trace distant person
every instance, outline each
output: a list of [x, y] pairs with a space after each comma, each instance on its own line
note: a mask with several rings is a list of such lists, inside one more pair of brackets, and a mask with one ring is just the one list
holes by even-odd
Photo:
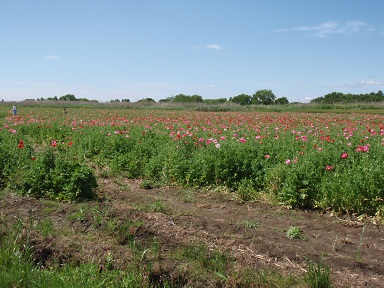
[[64, 112], [62, 113], [67, 114], [67, 110], [64, 106], [63, 111]]
[[13, 115], [17, 115], [17, 107], [15, 106], [13, 106], [12, 112], [13, 110]]

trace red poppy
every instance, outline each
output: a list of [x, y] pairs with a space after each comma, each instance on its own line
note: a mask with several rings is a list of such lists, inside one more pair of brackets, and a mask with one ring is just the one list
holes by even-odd
[[348, 153], [344, 152], [341, 154], [341, 158], [344, 159], [348, 158]]
[[19, 148], [24, 148], [25, 147], [24, 144], [23, 140], [19, 140], [18, 147]]

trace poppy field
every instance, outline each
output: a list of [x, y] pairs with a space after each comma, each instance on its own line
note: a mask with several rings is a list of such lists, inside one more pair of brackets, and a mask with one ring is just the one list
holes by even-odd
[[186, 187], [204, 187], [227, 190], [245, 201], [267, 199], [294, 208], [317, 209], [382, 217], [384, 213], [384, 120], [382, 115], [350, 113], [248, 112], [209, 112], [187, 111], [74, 107], [64, 114], [62, 108], [32, 107], [21, 107], [15, 117], [6, 110], [10, 107], [1, 107], [0, 148], [0, 185], [24, 195], [70, 201], [95, 198], [97, 186], [97, 179], [120, 176], [134, 179], [141, 178], [149, 185], [174, 185]]

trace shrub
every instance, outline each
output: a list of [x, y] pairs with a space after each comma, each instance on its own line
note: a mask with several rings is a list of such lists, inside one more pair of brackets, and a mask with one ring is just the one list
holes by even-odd
[[87, 165], [81, 164], [70, 158], [62, 155], [56, 155], [50, 146], [35, 160], [30, 162], [23, 173], [20, 173], [24, 176], [19, 179], [20, 183], [15, 183], [16, 187], [25, 195], [36, 197], [46, 197], [56, 199], [69, 201], [91, 199], [95, 197], [94, 190], [97, 186], [97, 182], [93, 172]]

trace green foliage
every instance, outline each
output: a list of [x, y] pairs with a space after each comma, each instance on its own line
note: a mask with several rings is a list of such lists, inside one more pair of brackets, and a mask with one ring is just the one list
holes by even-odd
[[202, 103], [203, 101], [203, 100], [202, 96], [196, 95], [190, 95], [178, 94], [178, 95], [170, 97], [160, 100], [160, 102], [166, 102], [183, 103]]
[[238, 223], [238, 227], [242, 227], [247, 228], [255, 229], [259, 228], [259, 223], [256, 221], [246, 220], [244, 220]]
[[368, 94], [352, 94], [350, 93], [346, 94], [339, 92], [333, 92], [317, 98], [311, 100], [311, 103], [331, 104], [340, 103], [346, 104], [349, 103], [363, 103], [380, 102], [384, 102], [384, 97], [383, 93], [380, 89], [377, 93], [372, 92]]
[[290, 240], [299, 239], [305, 239], [305, 237], [301, 228], [297, 227], [290, 227], [287, 232], [286, 234], [287, 236]]
[[[63, 116], [62, 108], [31, 108], [30, 118], [14, 118], [4, 119], [4, 129], [0, 131], [0, 187], [8, 187], [28, 195], [67, 200], [74, 200], [92, 197], [92, 190], [96, 188], [95, 173], [100, 177], [119, 176], [145, 179], [146, 189], [159, 183], [180, 185], [188, 187], [223, 187], [245, 201], [252, 201], [261, 197], [279, 202], [289, 207], [331, 209], [342, 212], [375, 215], [384, 209], [384, 193], [382, 139], [382, 128], [380, 115], [344, 114], [277, 113], [271, 111], [283, 106], [269, 105], [257, 105], [268, 112], [197, 112], [125, 109], [96, 109], [92, 108], [71, 109], [71, 114], [79, 114], [70, 119], [69, 115]], [[356, 151], [359, 146], [370, 147], [367, 152]], [[341, 159], [342, 152], [349, 154], [347, 158]]]
[[324, 262], [317, 263], [316, 265], [311, 261], [310, 261], [308, 266], [308, 270], [307, 274], [305, 278], [305, 281], [310, 288], [325, 288], [332, 287], [331, 279], [330, 278], [330, 268], [324, 264]]
[[[191, 261], [198, 265], [203, 271], [206, 271], [219, 273], [222, 275], [226, 275], [229, 262], [230, 259], [225, 255], [221, 253], [214, 251], [209, 251], [206, 247], [199, 245], [189, 245], [183, 247], [180, 253], [181, 259], [185, 259], [187, 261]], [[199, 267], [194, 268], [199, 269]]]
[[251, 104], [252, 97], [249, 95], [245, 94], [241, 94], [230, 98], [229, 101], [235, 103], [236, 103], [243, 106]]
[[21, 191], [22, 194], [39, 198], [43, 197], [68, 201], [75, 201], [87, 199], [92, 199], [95, 197], [94, 190], [97, 186], [97, 182], [93, 172], [88, 166], [81, 164], [73, 159], [64, 156], [60, 154], [55, 154], [52, 148], [48, 147], [33, 161], [29, 160], [29, 162], [20, 173], [21, 177], [14, 179], [17, 181], [12, 181], [15, 188]]
[[217, 99], [204, 99], [203, 102], [207, 104], [213, 105], [226, 103], [227, 101], [227, 99], [225, 98], [219, 98]]
[[59, 100], [64, 101], [75, 101], [77, 100], [75, 96], [72, 94], [67, 94], [65, 95], [60, 97]]
[[[252, 101], [251, 99], [252, 104], [257, 104], [270, 105], [274, 103], [276, 98], [276, 97], [272, 91], [271, 90], [263, 89], [264, 90], [259, 90], [255, 92], [252, 96]], [[281, 101], [280, 99], [279, 101]]]
[[[7, 235], [0, 234], [0, 282], [2, 287], [30, 287], [37, 288], [50, 287], [54, 288], [58, 287], [83, 287], [87, 288], [98, 287], [142, 287], [146, 280], [140, 271], [134, 267], [126, 271], [118, 270], [106, 270], [102, 273], [98, 273], [100, 266], [96, 263], [88, 263], [73, 267], [66, 265], [58, 269], [40, 269], [36, 266], [34, 257], [28, 243], [19, 243], [17, 240], [20, 234], [20, 230], [18, 233]], [[113, 268], [113, 255], [109, 255], [105, 260], [109, 268]]]
[[140, 211], [150, 212], [161, 213], [165, 213], [168, 211], [164, 202], [160, 200], [157, 200], [153, 202], [140, 205], [136, 205], [136, 209], [137, 209]]
[[153, 99], [151, 98], [145, 98], [140, 100], [136, 101], [139, 103], [152, 103], [157, 102]]
[[289, 104], [289, 100], [285, 97], [280, 97], [282, 98], [277, 98], [274, 102], [274, 104], [283, 105]]

